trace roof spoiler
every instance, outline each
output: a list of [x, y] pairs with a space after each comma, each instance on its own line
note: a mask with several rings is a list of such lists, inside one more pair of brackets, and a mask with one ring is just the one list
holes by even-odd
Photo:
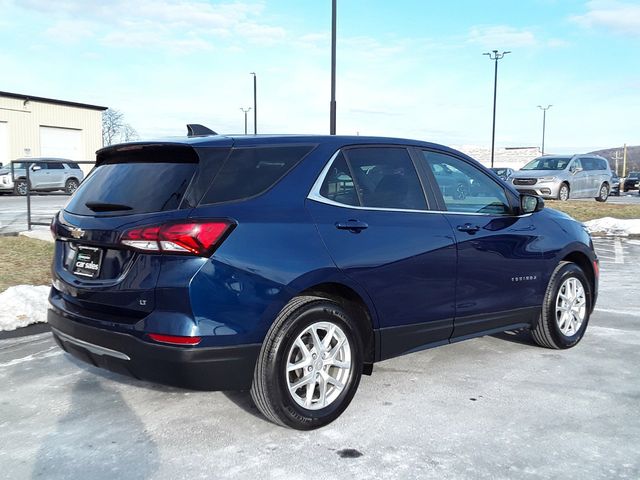
[[199, 136], [217, 135], [217, 133], [206, 127], [202, 125], [198, 124], [187, 124], [188, 137]]

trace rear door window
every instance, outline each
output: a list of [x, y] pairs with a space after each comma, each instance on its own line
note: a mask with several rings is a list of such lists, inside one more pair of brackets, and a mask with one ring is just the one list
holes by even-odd
[[360, 196], [361, 206], [368, 207], [396, 209], [426, 210], [427, 206], [423, 190], [414, 165], [408, 152], [405, 148], [393, 147], [361, 147], [346, 149], [345, 154], [349, 162]]
[[234, 148], [224, 164], [213, 179], [210, 187], [200, 204], [213, 204], [249, 198], [263, 193], [274, 185], [282, 178], [305, 156], [315, 147], [308, 145], [296, 145], [294, 146], [253, 147], [241, 148]]

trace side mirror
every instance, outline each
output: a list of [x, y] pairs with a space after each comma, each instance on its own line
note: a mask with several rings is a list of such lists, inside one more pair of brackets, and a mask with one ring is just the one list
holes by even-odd
[[522, 194], [520, 197], [520, 209], [522, 214], [528, 214], [537, 212], [541, 211], [544, 207], [544, 200], [540, 197], [532, 195]]
[[40, 166], [36, 165], [32, 165], [31, 170], [35, 172], [36, 171], [40, 170], [41, 168]]

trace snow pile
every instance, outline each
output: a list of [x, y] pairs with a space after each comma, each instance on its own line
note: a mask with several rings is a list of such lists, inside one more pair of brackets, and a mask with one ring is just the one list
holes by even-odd
[[640, 219], [619, 219], [608, 217], [596, 219], [584, 223], [590, 233], [596, 233], [608, 235], [628, 236], [629, 235], [640, 235]]
[[48, 295], [51, 287], [45, 286], [19, 285], [10, 287], [6, 290], [0, 293], [0, 331], [9, 331], [35, 323], [41, 323], [46, 322], [46, 318], [48, 305]]

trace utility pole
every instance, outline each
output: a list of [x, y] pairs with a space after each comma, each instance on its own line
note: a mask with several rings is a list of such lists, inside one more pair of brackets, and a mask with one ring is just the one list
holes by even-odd
[[332, 19], [331, 54], [331, 89], [330, 112], [330, 135], [336, 135], [336, 36], [337, 0], [332, 0]]
[[627, 148], [626, 144], [624, 144], [623, 149], [623, 177], [626, 177], [626, 173], [627, 153]]
[[495, 139], [496, 113], [497, 84], [498, 65], [498, 61], [504, 57], [507, 54], [512, 53], [509, 51], [503, 51], [502, 53], [498, 53], [498, 50], [493, 50], [493, 53], [483, 53], [483, 55], [488, 55], [490, 59], [495, 62], [494, 81], [493, 111], [492, 143], [491, 152], [491, 166], [493, 169], [494, 163]]
[[550, 107], [551, 109], [552, 105], [548, 105], [547, 107], [543, 107], [539, 105], [537, 107], [543, 111], [543, 120], [542, 139], [542, 143], [541, 154], [544, 155], [545, 147], [545, 139], [546, 119], [546, 112]]
[[254, 112], [254, 134], [257, 134], [257, 76], [255, 72], [251, 72], [250, 75], [253, 75], [253, 88], [254, 104], [253, 108]]
[[615, 161], [615, 170], [616, 174], [619, 174], [619, 160], [622, 160], [623, 157], [621, 156], [619, 151], [617, 149], [614, 156], [613, 154], [613, 158]]
[[248, 113], [251, 109], [251, 107], [245, 108], [240, 107], [240, 109], [244, 114], [244, 134], [247, 135], [247, 115]]

